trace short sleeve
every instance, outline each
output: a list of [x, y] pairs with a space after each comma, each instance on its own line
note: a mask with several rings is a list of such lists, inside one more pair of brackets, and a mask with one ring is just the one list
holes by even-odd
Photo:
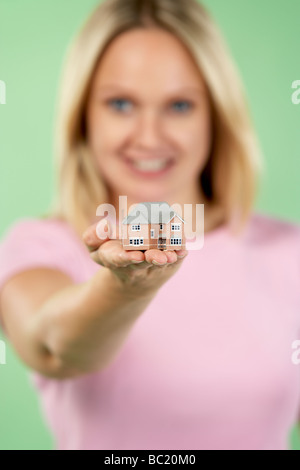
[[28, 218], [19, 220], [9, 227], [0, 241], [0, 294], [5, 282], [14, 275], [25, 270], [37, 267], [45, 267], [57, 269], [68, 275], [75, 283], [80, 281], [79, 275], [80, 271], [79, 247], [66, 223], [55, 219], [32, 219]]

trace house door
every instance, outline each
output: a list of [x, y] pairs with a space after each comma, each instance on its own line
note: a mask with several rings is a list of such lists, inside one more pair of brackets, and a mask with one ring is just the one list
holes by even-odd
[[158, 249], [166, 249], [166, 238], [162, 237], [159, 237], [158, 240]]

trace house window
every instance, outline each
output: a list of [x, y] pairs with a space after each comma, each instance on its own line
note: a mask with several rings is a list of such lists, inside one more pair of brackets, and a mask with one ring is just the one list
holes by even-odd
[[144, 242], [143, 238], [130, 238], [129, 243], [131, 245], [144, 245], [144, 243], [142, 242]]
[[180, 224], [171, 224], [171, 230], [174, 231], [180, 231]]
[[154, 234], [155, 230], [153, 228], [152, 230], [151, 228], [150, 233], [151, 238], [154, 238]]
[[161, 222], [160, 226], [160, 230], [164, 229], [163, 228], [163, 224]]
[[136, 224], [138, 225], [132, 225], [131, 227], [132, 231], [140, 231], [141, 229], [140, 224]]
[[170, 241], [171, 245], [181, 245], [182, 243], [182, 239], [180, 238], [176, 238], [172, 237], [171, 239], [170, 237]]

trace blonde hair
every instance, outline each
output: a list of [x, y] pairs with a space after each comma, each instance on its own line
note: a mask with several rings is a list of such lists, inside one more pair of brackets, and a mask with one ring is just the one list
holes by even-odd
[[243, 87], [237, 71], [218, 28], [205, 8], [195, 0], [105, 0], [95, 10], [80, 31], [75, 40], [71, 43], [62, 80], [57, 120], [55, 152], [57, 175], [55, 200], [51, 210], [51, 215], [67, 220], [80, 235], [95, 217], [97, 205], [108, 201], [108, 191], [90, 157], [86, 137], [84, 113], [90, 85], [97, 65], [104, 51], [111, 41], [121, 33], [134, 28], [160, 27], [176, 35], [189, 50], [198, 66], [207, 87], [213, 116], [213, 139], [211, 153], [199, 180], [205, 195], [211, 202], [212, 206], [220, 209], [226, 222], [238, 221], [238, 232], [244, 227], [254, 204], [259, 177], [263, 168], [260, 150], [252, 125]]

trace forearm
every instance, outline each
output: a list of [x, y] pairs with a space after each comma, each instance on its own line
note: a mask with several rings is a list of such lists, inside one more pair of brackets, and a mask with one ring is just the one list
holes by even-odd
[[123, 288], [109, 269], [102, 268], [88, 282], [76, 285], [69, 286], [56, 293], [48, 299], [34, 316], [31, 325], [31, 335], [49, 352], [53, 364], [57, 363], [61, 369], [64, 376], [64, 370], [82, 373], [102, 368], [111, 361], [123, 343], [135, 321], [153, 299], [154, 293], [142, 297], [127, 289]]

